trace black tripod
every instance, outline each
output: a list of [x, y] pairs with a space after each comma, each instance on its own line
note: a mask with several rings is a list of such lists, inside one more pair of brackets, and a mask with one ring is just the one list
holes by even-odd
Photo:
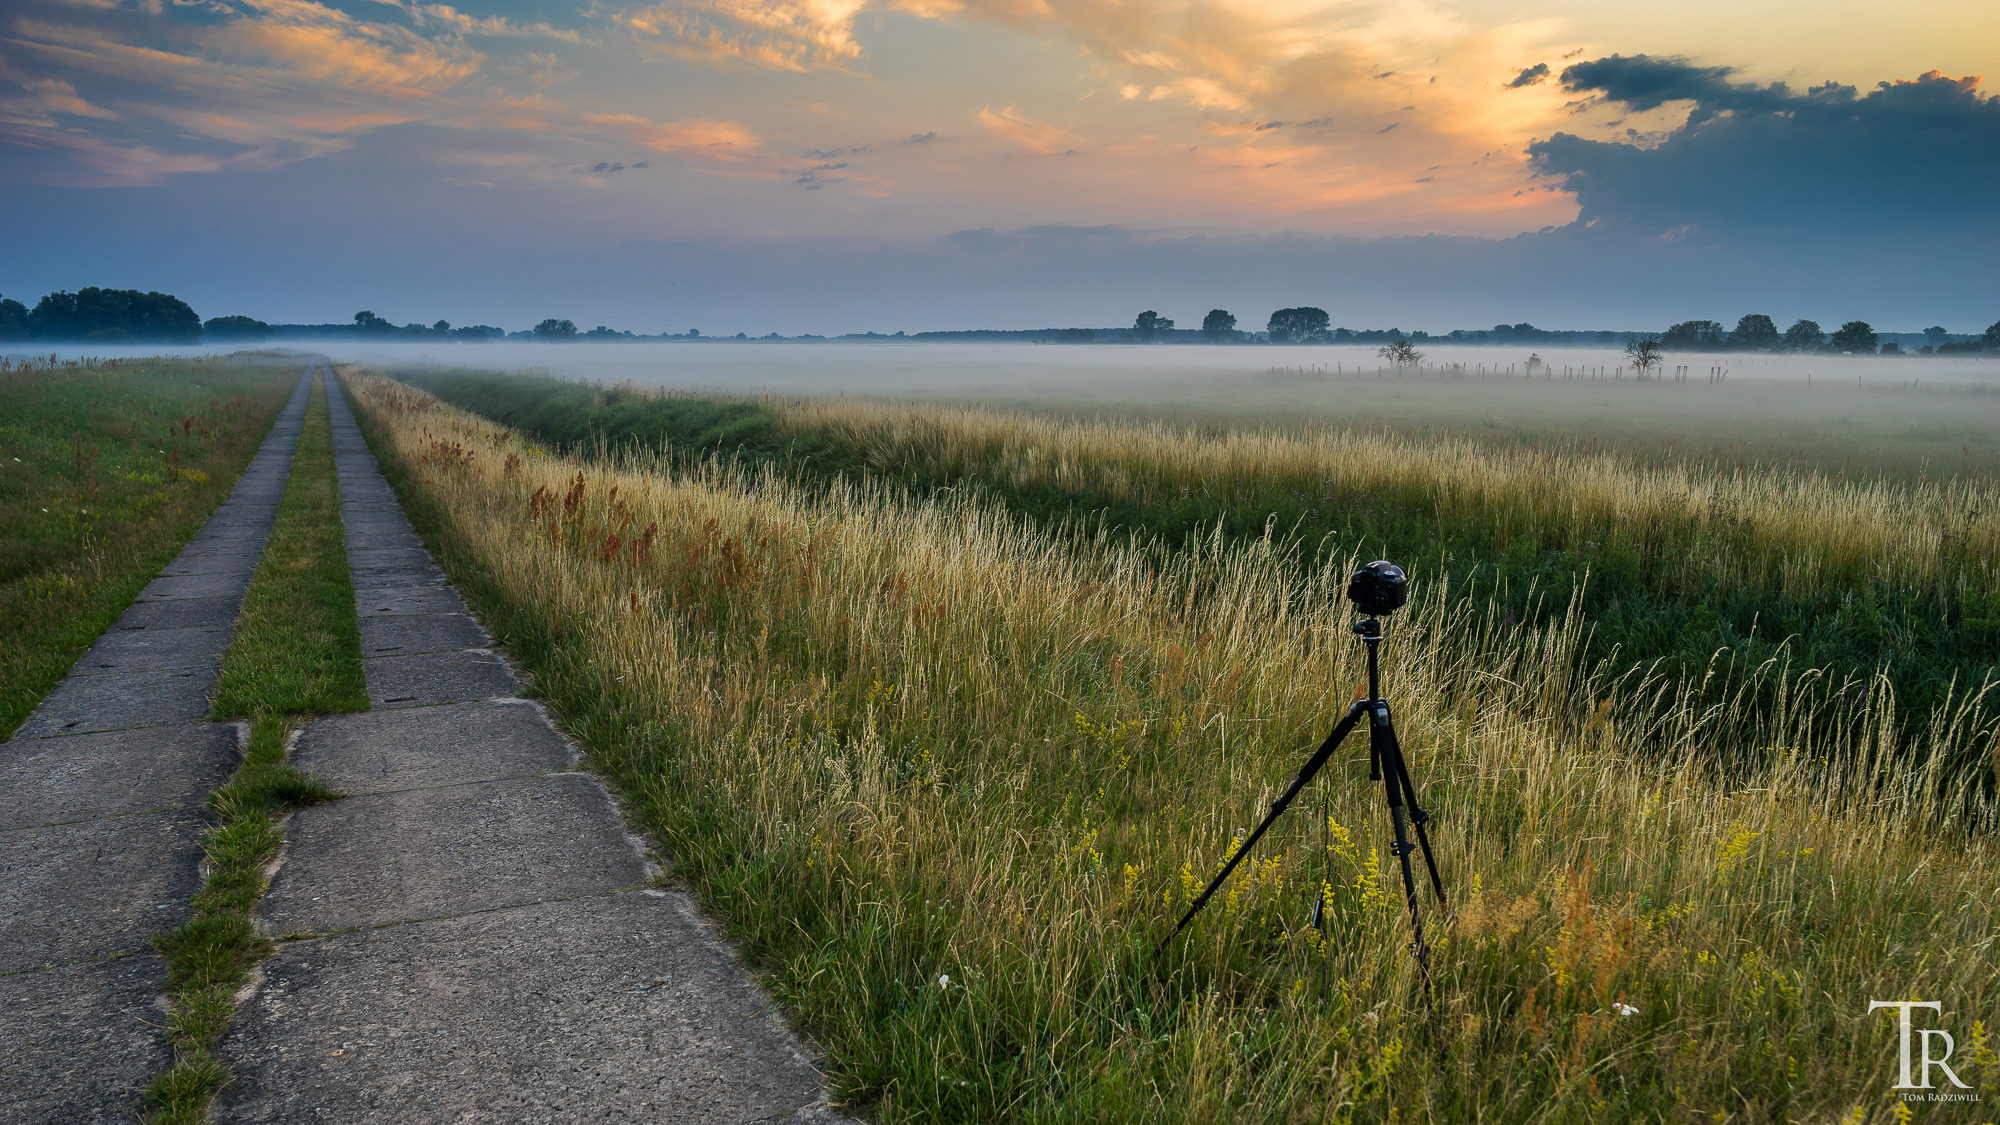
[[[1299, 793], [1309, 784], [1364, 715], [1370, 717], [1370, 781], [1384, 781], [1394, 832], [1391, 854], [1398, 858], [1414, 932], [1412, 948], [1417, 958], [1429, 1005], [1431, 989], [1428, 955], [1413, 874], [1406, 825], [1413, 827], [1441, 909], [1450, 914], [1425, 826], [1430, 816], [1418, 804], [1391, 717], [1390, 707], [1381, 690], [1378, 649], [1383, 634], [1380, 616], [1402, 606], [1407, 601], [1407, 580], [1400, 568], [1379, 561], [1355, 573], [1347, 592], [1367, 616], [1352, 627], [1367, 647], [1368, 697], [1355, 702], [1314, 754], [1303, 765], [1294, 781], [1273, 803], [1266, 817], [1235, 851], [1227, 863], [1193, 903], [1161, 946], [1162, 950], [1195, 917]], [[1316, 924], [1321, 918], [1325, 905], [1323, 897], [1313, 911]]]

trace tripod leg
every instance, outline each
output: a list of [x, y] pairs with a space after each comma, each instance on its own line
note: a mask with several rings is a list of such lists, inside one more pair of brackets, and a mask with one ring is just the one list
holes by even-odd
[[1293, 782], [1273, 803], [1267, 815], [1234, 852], [1220, 871], [1188, 908], [1174, 928], [1160, 946], [1163, 951], [1202, 909], [1303, 788], [1311, 781], [1366, 711], [1365, 700], [1353, 705], [1314, 754], [1302, 767]]
[[1427, 1011], [1434, 1005], [1432, 981], [1428, 961], [1428, 945], [1425, 939], [1410, 856], [1412, 849], [1408, 840], [1403, 780], [1399, 775], [1395, 738], [1386, 704], [1377, 699], [1371, 730], [1371, 742], [1383, 757], [1389, 758], [1385, 772], [1385, 787], [1394, 833], [1392, 852], [1399, 861], [1406, 902], [1412, 921], [1414, 939], [1412, 947], [1418, 961]]
[[1429, 819], [1429, 813], [1420, 807], [1406, 765], [1391, 719], [1386, 725], [1388, 745], [1394, 773], [1399, 780], [1410, 810], [1410, 816], [1437, 900], [1448, 922], [1452, 914], [1446, 899], [1432, 849], [1425, 826]]

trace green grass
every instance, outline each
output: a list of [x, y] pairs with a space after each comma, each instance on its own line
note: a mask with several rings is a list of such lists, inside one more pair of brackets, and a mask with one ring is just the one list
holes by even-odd
[[368, 710], [368, 703], [324, 389], [315, 386], [284, 499], [240, 613], [219, 674], [211, 718], [221, 720], [267, 714], [316, 715]]
[[[1971, 547], [1992, 515], [1967, 510], [1954, 534], [1969, 545], [1928, 583], [1903, 582], [1868, 567], [1820, 564], [1823, 581], [1800, 584], [1783, 580], [1799, 545], [1762, 543], [1758, 526], [1726, 505], [1651, 525], [1559, 526], [1536, 511], [1539, 498], [1521, 497], [1446, 512], [1425, 475], [1413, 472], [1401, 486], [1361, 489], [1336, 486], [1307, 474], [1246, 480], [1190, 480], [1182, 489], [1126, 487], [1145, 471], [1023, 474], [1015, 456], [967, 457], [917, 436], [898, 449], [872, 447], [780, 404], [715, 401], [523, 376], [446, 370], [397, 372], [397, 377], [546, 443], [586, 454], [630, 444], [783, 465], [796, 480], [824, 484], [842, 476], [884, 479], [920, 496], [968, 487], [1031, 519], [1045, 533], [1135, 533], [1176, 553], [1220, 535], [1228, 543], [1254, 543], [1276, 530], [1301, 544], [1300, 572], [1354, 551], [1398, 561], [1420, 581], [1441, 582], [1472, 604], [1489, 607], [1499, 627], [1550, 625], [1575, 606], [1592, 621], [1581, 659], [1655, 672], [1670, 682], [1701, 681], [1719, 650], [1741, 671], [1773, 661], [1864, 684], [1879, 672], [1893, 688], [1906, 732], [1929, 722], [1938, 709], [2000, 672], [2000, 591], [1990, 581], [1988, 557]], [[1655, 434], [1650, 454], [1670, 461], [1700, 436], [1668, 427]], [[1711, 559], [1740, 556], [1747, 580], [1718, 584]], [[1779, 708], [1787, 684], [1767, 675], [1754, 688], [1764, 708]], [[1550, 432], [1531, 444], [1563, 455], [1591, 445]], [[1553, 393], [1556, 388], [1518, 383], [1507, 388], [1473, 385], [1468, 393]], [[1718, 703], [1741, 689], [1734, 675], [1707, 680]], [[1972, 391], [1953, 391], [1950, 403], [1986, 402]], [[1999, 692], [1978, 721], [2000, 721]], [[1580, 393], [1603, 394], [1609, 386], [1593, 384]]]
[[280, 511], [246, 598], [219, 676], [215, 718], [250, 718], [251, 736], [238, 769], [206, 802], [217, 821], [203, 842], [208, 876], [193, 900], [190, 921], [154, 941], [169, 963], [170, 1033], [176, 1063], [150, 1087], [155, 1122], [185, 1125], [205, 1121], [212, 1097], [228, 1081], [228, 1069], [212, 1049], [233, 1022], [235, 992], [255, 964], [269, 954], [272, 943], [256, 931], [254, 912], [269, 883], [265, 872], [284, 840], [279, 818], [294, 809], [343, 796], [285, 762], [288, 740], [301, 716], [368, 709], [333, 459], [325, 388], [315, 383]]
[[84, 652], [206, 521], [249, 462], [296, 383], [299, 368], [264, 356], [236, 360], [145, 359], [105, 363], [19, 367], [0, 361], [0, 735], [11, 734]]

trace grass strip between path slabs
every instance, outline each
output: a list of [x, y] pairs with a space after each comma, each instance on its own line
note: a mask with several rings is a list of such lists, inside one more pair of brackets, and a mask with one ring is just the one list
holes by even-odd
[[217, 822], [204, 842], [208, 874], [187, 923], [154, 939], [169, 962], [170, 1034], [177, 1061], [150, 1087], [154, 1123], [201, 1123], [230, 1073], [214, 1048], [233, 1021], [236, 992], [254, 964], [269, 954], [272, 942], [256, 930], [254, 912], [268, 885], [268, 868], [284, 840], [280, 819], [291, 810], [343, 796], [285, 762], [291, 733], [302, 716], [369, 709], [333, 459], [326, 386], [316, 379], [279, 514], [248, 592], [220, 673], [212, 718], [249, 720], [250, 736], [239, 769], [207, 799]]

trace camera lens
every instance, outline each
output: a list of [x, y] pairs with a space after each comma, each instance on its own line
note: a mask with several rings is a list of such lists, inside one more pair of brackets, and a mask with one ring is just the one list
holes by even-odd
[[1389, 562], [1378, 560], [1359, 569], [1352, 575], [1347, 590], [1347, 597], [1364, 613], [1372, 616], [1388, 614], [1405, 605], [1408, 599], [1408, 577], [1401, 568]]

